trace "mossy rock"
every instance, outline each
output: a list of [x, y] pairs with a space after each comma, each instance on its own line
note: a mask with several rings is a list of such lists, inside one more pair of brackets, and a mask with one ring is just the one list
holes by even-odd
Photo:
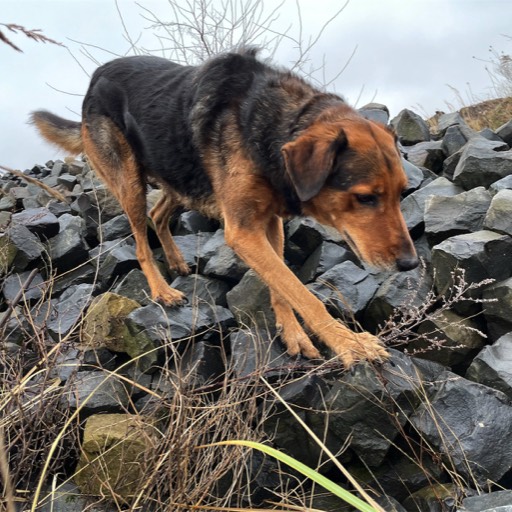
[[140, 487], [141, 480], [144, 476], [146, 454], [154, 449], [156, 434], [150, 423], [144, 423], [143, 417], [126, 414], [102, 414], [89, 417], [86, 423], [81, 455], [74, 478], [82, 493], [97, 496], [111, 496], [114, 492], [116, 497], [128, 503], [130, 499]]
[[5, 237], [0, 237], [0, 276], [5, 275], [11, 266], [17, 254], [18, 250], [14, 244], [12, 244], [8, 238], [4, 236]]
[[115, 352], [127, 353], [130, 357], [139, 359], [141, 370], [145, 370], [156, 361], [155, 346], [149, 337], [143, 333], [132, 334], [126, 324], [126, 317], [134, 310], [141, 307], [139, 303], [126, 297], [111, 292], [107, 292], [96, 297], [92, 302], [87, 313], [82, 330], [81, 339], [86, 346], [95, 348], [103, 347]]

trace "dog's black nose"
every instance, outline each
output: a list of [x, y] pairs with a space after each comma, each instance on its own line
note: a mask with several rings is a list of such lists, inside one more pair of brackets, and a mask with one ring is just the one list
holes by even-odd
[[396, 261], [396, 265], [398, 270], [401, 271], [406, 271], [411, 270], [417, 267], [419, 263], [419, 259], [415, 256], [411, 257], [399, 258]]

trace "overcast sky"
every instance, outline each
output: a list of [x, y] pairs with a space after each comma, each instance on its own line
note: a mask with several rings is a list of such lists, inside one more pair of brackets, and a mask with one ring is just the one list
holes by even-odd
[[[460, 103], [452, 89], [458, 90], [465, 103], [492, 95], [490, 79], [485, 68], [490, 46], [512, 55], [512, 41], [504, 36], [512, 36], [512, 0], [350, 0], [342, 13], [326, 28], [312, 55], [315, 65], [325, 55], [327, 80], [331, 78], [352, 58], [343, 73], [330, 88], [343, 95], [351, 103], [361, 106], [372, 100], [386, 104], [394, 117], [402, 108], [410, 108], [425, 116], [440, 110], [448, 111], [447, 102], [459, 108]], [[171, 10], [166, 0], [141, 0], [137, 3], [128, 0], [96, 0], [0, 0], [0, 23], [16, 23], [29, 29], [38, 28], [47, 36], [64, 44], [67, 48], [38, 43], [0, 28], [24, 53], [20, 53], [0, 42], [0, 165], [23, 169], [63, 156], [58, 150], [40, 141], [33, 128], [26, 123], [29, 111], [42, 108], [78, 121], [82, 98], [88, 85], [88, 77], [97, 65], [83, 54], [86, 48], [98, 62], [106, 62], [115, 56], [130, 53], [130, 44], [125, 38], [119, 11], [129, 34], [139, 48], [158, 51], [161, 45], [145, 16], [148, 8], [163, 20], [171, 19]], [[314, 35], [343, 4], [343, 0], [296, 0], [301, 7], [303, 36]], [[289, 35], [297, 37], [300, 28], [295, 1], [286, 0], [272, 29], [280, 31], [290, 27]], [[274, 58], [279, 64], [287, 66], [298, 56], [291, 42], [284, 40]], [[270, 9], [277, 5], [276, 0], [265, 0]]]

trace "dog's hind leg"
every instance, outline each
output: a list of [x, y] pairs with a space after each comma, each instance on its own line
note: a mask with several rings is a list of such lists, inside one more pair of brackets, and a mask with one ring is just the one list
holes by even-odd
[[[301, 353], [309, 358], [319, 358], [321, 357], [318, 351], [311, 341], [309, 337], [304, 331], [296, 317], [293, 310], [287, 301], [278, 293], [271, 288], [271, 302], [276, 318], [276, 326], [280, 332], [281, 339], [285, 344], [290, 355], [297, 355]], [[267, 231], [267, 238], [275, 251], [282, 260], [284, 256], [284, 235], [282, 219], [275, 215], [269, 220]]]
[[169, 226], [170, 218], [178, 205], [177, 200], [173, 192], [164, 186], [162, 189], [162, 194], [155, 205], [151, 210], [149, 214], [154, 224], [157, 235], [161, 243], [166, 259], [171, 270], [174, 270], [182, 275], [188, 275], [190, 272], [190, 268], [184, 260], [182, 255], [179, 249], [174, 242]]
[[175, 305], [181, 303], [184, 299], [184, 295], [179, 291], [171, 288], [167, 283], [157, 267], [148, 242], [147, 233], [146, 200], [145, 180], [135, 156], [129, 144], [115, 125], [105, 117], [97, 117], [82, 123], [82, 138], [86, 155], [90, 159], [95, 171], [118, 200], [128, 217], [136, 243], [136, 254], [142, 270], [147, 278], [153, 300], [162, 302], [167, 305]]

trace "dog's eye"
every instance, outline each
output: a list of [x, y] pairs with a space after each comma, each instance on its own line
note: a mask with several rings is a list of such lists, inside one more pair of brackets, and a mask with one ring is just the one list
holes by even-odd
[[378, 201], [378, 196], [374, 194], [355, 194], [355, 197], [358, 202], [363, 205], [368, 206], [376, 206]]

